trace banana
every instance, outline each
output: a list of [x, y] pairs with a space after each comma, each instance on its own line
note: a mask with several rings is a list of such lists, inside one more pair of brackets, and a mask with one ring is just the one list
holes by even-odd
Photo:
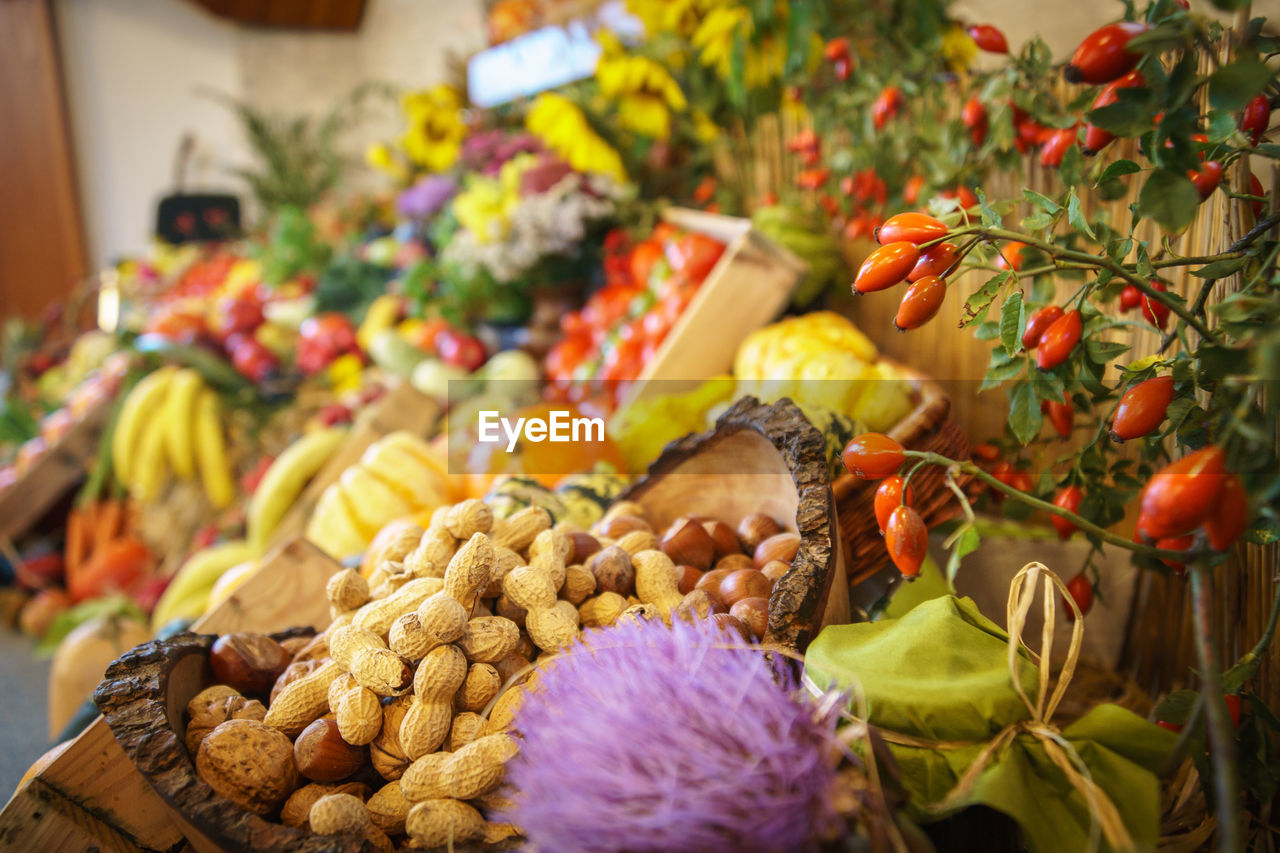
[[166, 398], [161, 416], [164, 427], [165, 452], [176, 475], [183, 479], [191, 479], [195, 472], [195, 455], [193, 445], [193, 438], [196, 398], [205, 385], [199, 374], [190, 369], [182, 369], [172, 378], [169, 392]]
[[269, 539], [281, 520], [311, 479], [333, 455], [347, 434], [345, 429], [328, 427], [315, 430], [296, 440], [277, 457], [268, 469], [254, 493], [247, 511], [248, 540], [257, 548], [264, 549]]
[[236, 565], [254, 558], [255, 550], [244, 540], [233, 540], [205, 548], [195, 553], [185, 561], [161, 596], [152, 614], [152, 629], [157, 629], [175, 618], [194, 618], [203, 613], [214, 585], [224, 572]]
[[120, 482], [127, 486], [134, 478], [133, 456], [144, 427], [155, 419], [167, 395], [170, 383], [178, 368], [164, 365], [139, 381], [130, 392], [121, 407], [112, 438], [112, 460], [113, 468]]
[[306, 538], [335, 559], [339, 559], [364, 552], [370, 541], [356, 528], [342, 488], [337, 482], [324, 489], [305, 531]]
[[369, 352], [373, 338], [381, 332], [394, 327], [399, 317], [402, 301], [398, 295], [392, 294], [383, 294], [375, 299], [369, 306], [356, 334], [357, 341], [363, 352]]
[[162, 420], [153, 418], [146, 425], [139, 439], [131, 463], [130, 480], [127, 485], [131, 496], [144, 505], [152, 502], [158, 497], [167, 480], [168, 470], [165, 455], [165, 426]]
[[196, 462], [207, 497], [214, 508], [223, 509], [231, 503], [236, 493], [235, 482], [226, 455], [217, 395], [206, 387], [197, 394], [193, 427]]

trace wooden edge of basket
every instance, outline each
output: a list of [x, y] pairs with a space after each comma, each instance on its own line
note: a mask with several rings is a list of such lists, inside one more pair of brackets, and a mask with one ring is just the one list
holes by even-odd
[[776, 582], [770, 600], [768, 625], [764, 641], [802, 652], [821, 628], [837, 556], [835, 505], [826, 458], [824, 438], [791, 400], [785, 398], [773, 404], [763, 404], [753, 396], [742, 397], [717, 420], [713, 430], [685, 436], [670, 443], [644, 474], [619, 499], [631, 499], [647, 490], [658, 478], [675, 470], [686, 459], [738, 432], [751, 429], [767, 438], [784, 460], [796, 486], [798, 503], [796, 526], [802, 542], [789, 570]]
[[[194, 761], [168, 720], [168, 687], [170, 674], [178, 662], [191, 655], [207, 656], [217, 635], [183, 633], [166, 640], [155, 640], [142, 644], [111, 663], [92, 698], [129, 759], [171, 808], [189, 825], [208, 839], [227, 839], [243, 850], [354, 853], [373, 853], [377, 848], [364, 840], [351, 837], [317, 835], [267, 820], [220, 796], [197, 774]], [[312, 629], [296, 628], [270, 635], [276, 639], [310, 635]]]

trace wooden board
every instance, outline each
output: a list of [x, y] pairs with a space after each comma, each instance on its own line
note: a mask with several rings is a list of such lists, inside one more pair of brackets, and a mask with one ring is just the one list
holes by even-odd
[[[0, 851], [172, 850], [187, 843], [169, 808], [124, 753], [100, 717], [42, 772], [18, 788], [0, 815]], [[324, 588], [329, 576], [341, 566], [307, 541], [298, 538], [277, 547], [232, 595], [196, 622], [192, 630], [205, 633], [248, 631], [269, 633], [304, 624], [323, 629], [330, 620]]]
[[301, 536], [324, 490], [338, 479], [347, 468], [356, 463], [367, 448], [383, 436], [399, 430], [406, 430], [422, 437], [431, 436], [440, 415], [439, 404], [414, 389], [408, 382], [400, 382], [358, 417], [347, 438], [322, 469], [312, 480], [282, 520], [272, 535], [270, 544], [276, 544]]
[[114, 403], [112, 399], [102, 401], [85, 412], [84, 416], [69, 429], [66, 435], [37, 460], [27, 472], [10, 487], [0, 492], [0, 539], [16, 540], [86, 476], [98, 452], [100, 438]]

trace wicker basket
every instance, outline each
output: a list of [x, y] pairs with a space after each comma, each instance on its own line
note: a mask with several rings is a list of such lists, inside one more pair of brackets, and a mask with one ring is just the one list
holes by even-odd
[[[839, 533], [847, 558], [850, 586], [855, 587], [878, 574], [890, 561], [874, 512], [873, 503], [877, 483], [862, 480], [845, 473], [834, 481], [833, 486], [837, 509]], [[950, 400], [938, 383], [900, 364], [891, 362], [909, 382], [916, 396], [916, 407], [887, 433], [906, 448], [919, 451], [931, 451], [953, 458], [963, 459], [969, 456], [969, 443], [966, 436], [950, 418]], [[960, 510], [946, 484], [943, 468], [927, 465], [912, 477], [911, 485], [915, 500], [914, 505], [927, 525], [931, 527], [953, 516]]]

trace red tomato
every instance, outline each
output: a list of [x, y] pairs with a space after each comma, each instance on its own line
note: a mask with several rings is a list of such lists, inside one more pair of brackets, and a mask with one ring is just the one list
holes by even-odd
[[684, 235], [677, 240], [672, 250], [666, 254], [674, 271], [681, 272], [690, 281], [701, 282], [716, 264], [725, 251], [725, 245], [703, 234], [690, 233]]
[[933, 245], [921, 252], [919, 259], [907, 277], [907, 282], [915, 282], [927, 276], [944, 276], [955, 266], [959, 259], [959, 249], [954, 243], [944, 242]]
[[487, 358], [483, 344], [475, 337], [453, 329], [441, 331], [437, 338], [439, 357], [446, 363], [470, 371], [474, 371], [484, 364]]
[[941, 278], [933, 275], [924, 277], [909, 285], [901, 300], [895, 319], [895, 326], [901, 331], [917, 328], [935, 316], [945, 299], [946, 291], [946, 282]]
[[855, 476], [864, 480], [884, 478], [894, 473], [906, 460], [900, 443], [886, 435], [872, 432], [860, 435], [851, 440], [844, 450], [842, 457], [846, 469]]
[[1224, 453], [1221, 448], [1211, 445], [1173, 462], [1153, 475], [1144, 488], [1140, 500], [1141, 514], [1139, 528], [1147, 538], [1158, 539], [1176, 536], [1189, 532], [1209, 518], [1216, 510], [1225, 480]]
[[[1078, 486], [1070, 485], [1060, 489], [1054, 499], [1053, 504], [1060, 508], [1079, 515], [1079, 508], [1084, 496], [1083, 492]], [[1078, 529], [1075, 524], [1068, 520], [1055, 515], [1050, 517], [1060, 539], [1066, 540]]]
[[1234, 474], [1228, 474], [1224, 479], [1221, 493], [1216, 508], [1204, 524], [1210, 546], [1218, 551], [1227, 551], [1244, 532], [1250, 523], [1251, 517], [1249, 499], [1239, 478]]
[[1167, 408], [1174, 395], [1174, 382], [1172, 376], [1159, 376], [1134, 385], [1126, 391], [1117, 407], [1110, 433], [1113, 440], [1120, 442], [1147, 435], [1154, 431], [1164, 419]]
[[1037, 351], [1037, 365], [1042, 370], [1050, 370], [1065, 362], [1078, 343], [1082, 333], [1082, 315], [1077, 309], [1065, 313], [1047, 327], [1038, 344]]
[[898, 115], [904, 102], [904, 97], [900, 88], [896, 86], [887, 86], [879, 93], [872, 106], [873, 124], [877, 130], [883, 129], [890, 119]]
[[226, 343], [233, 365], [239, 373], [256, 384], [260, 384], [279, 369], [279, 362], [273, 353], [251, 336], [235, 334], [228, 338]]
[[[1143, 293], [1142, 300], [1142, 316], [1150, 323], [1163, 330], [1171, 310], [1161, 302]], [[1159, 280], [1152, 280], [1151, 285], [1152, 289], [1159, 292], [1167, 292], [1167, 286]]]
[[1095, 85], [1111, 82], [1134, 68], [1141, 59], [1141, 55], [1127, 51], [1128, 42], [1135, 36], [1149, 29], [1149, 25], [1137, 22], [1119, 22], [1106, 25], [1086, 37], [1076, 50], [1063, 73], [1068, 82]]
[[234, 334], [247, 334], [258, 328], [264, 321], [262, 303], [249, 291], [237, 296], [225, 296], [219, 299], [216, 305], [211, 330], [220, 340]]
[[902, 282], [913, 269], [919, 257], [919, 250], [915, 244], [903, 241], [886, 244], [871, 253], [862, 264], [854, 281], [854, 290], [858, 293], [868, 293], [883, 290]]
[[[1092, 606], [1094, 599], [1094, 589], [1088, 578], [1083, 574], [1079, 574], [1067, 582], [1067, 590], [1079, 610], [1081, 616], [1087, 615]], [[1075, 620], [1075, 611], [1067, 606], [1067, 618], [1071, 621]]]
[[1239, 129], [1249, 136], [1252, 145], [1259, 145], [1269, 125], [1271, 110], [1271, 103], [1265, 94], [1259, 94], [1248, 103], [1242, 112], [1239, 121]]
[[1050, 305], [1034, 311], [1028, 319], [1021, 341], [1025, 349], [1029, 351], [1036, 348], [1047, 329], [1065, 314], [1064, 309], [1056, 305]]
[[1007, 40], [1003, 32], [994, 26], [986, 24], [972, 25], [967, 28], [967, 32], [979, 49], [987, 52], [1005, 54], [1009, 52]]
[[634, 248], [631, 256], [630, 269], [632, 280], [637, 286], [645, 287], [649, 285], [655, 264], [663, 257], [663, 252], [660, 244], [655, 237], [641, 243]]
[[905, 242], [916, 245], [936, 240], [945, 236], [949, 228], [942, 222], [931, 216], [920, 213], [908, 212], [890, 216], [876, 232], [876, 239], [882, 245], [900, 242]]
[[904, 478], [896, 474], [883, 479], [875, 492], [873, 505], [876, 518], [881, 534], [885, 533], [889, 518], [894, 509], [901, 505], [911, 506], [914, 502], [914, 492], [908, 484], [904, 501], [903, 492]]
[[928, 540], [928, 531], [919, 514], [911, 507], [901, 505], [892, 510], [885, 525], [885, 537], [886, 547], [894, 564], [905, 577], [912, 577], [918, 575], [924, 559], [927, 554]]
[[567, 337], [554, 345], [548, 353], [545, 360], [545, 368], [548, 375], [554, 379], [567, 379], [592, 350], [590, 339], [583, 337]]

